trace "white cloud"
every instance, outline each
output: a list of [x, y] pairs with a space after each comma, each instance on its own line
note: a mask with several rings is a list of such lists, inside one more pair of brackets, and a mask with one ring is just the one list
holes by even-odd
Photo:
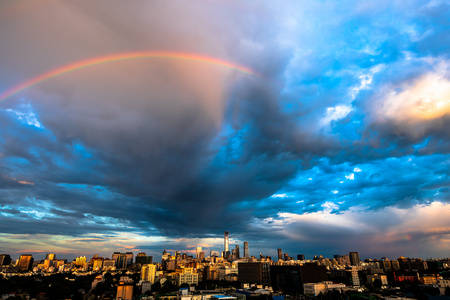
[[346, 179], [350, 180], [354, 180], [354, 173], [350, 173], [350, 174], [345, 176], [346, 178]]
[[21, 122], [28, 125], [33, 126], [40, 128], [44, 128], [35, 115], [30, 104], [25, 104], [20, 106], [20, 110], [8, 109], [5, 110], [12, 113], [14, 113]]
[[294, 196], [290, 196], [284, 193], [285, 194], [275, 194], [270, 197], [272, 198], [290, 198]]
[[334, 107], [328, 107], [325, 115], [320, 121], [321, 126], [324, 127], [328, 126], [332, 121], [334, 121], [339, 120], [345, 117], [353, 110], [351, 106], [343, 105], [338, 105]]

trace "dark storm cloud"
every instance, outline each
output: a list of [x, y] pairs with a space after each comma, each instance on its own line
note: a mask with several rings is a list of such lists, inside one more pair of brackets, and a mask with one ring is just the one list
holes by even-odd
[[[0, 104], [0, 192], [3, 232], [46, 234], [57, 225], [59, 234], [78, 236], [90, 233], [110, 234], [122, 231], [170, 237], [209, 238], [230, 229], [239, 240], [252, 239], [272, 244], [284, 229], [282, 213], [310, 214], [322, 211], [335, 215], [362, 206], [367, 212], [391, 207], [408, 209], [418, 204], [448, 200], [448, 168], [442, 165], [448, 160], [448, 115], [425, 120], [388, 118], [390, 109], [380, 110], [391, 92], [410, 88], [410, 84], [429, 74], [437, 74], [448, 65], [445, 47], [437, 42], [448, 37], [445, 18], [449, 5], [412, 1], [406, 12], [403, 2], [382, 1], [378, 4], [363, 2], [325, 5], [321, 3], [275, 5], [268, 3], [254, 7], [250, 4], [230, 3], [216, 4], [140, 1], [131, 6], [121, 3], [86, 2], [68, 3], [40, 1], [35, 7], [7, 8], [23, 18], [7, 13], [0, 20], [0, 47], [2, 67], [0, 87], [4, 90], [16, 83], [62, 65], [107, 54], [137, 51], [164, 50], [197, 53], [241, 63], [257, 71], [261, 76], [248, 77], [205, 64], [167, 60], [133, 61], [102, 65], [67, 74], [41, 83], [27, 90], [23, 99], [16, 95]], [[333, 240], [338, 250], [356, 238], [362, 242], [353, 245], [364, 248], [365, 235], [348, 229], [330, 231], [327, 224], [302, 224], [285, 226]], [[311, 249], [326, 245], [310, 236]], [[181, 247], [187, 241], [178, 241], [170, 246]], [[284, 245], [295, 239], [286, 235]], [[449, 80], [445, 70], [442, 80]]]

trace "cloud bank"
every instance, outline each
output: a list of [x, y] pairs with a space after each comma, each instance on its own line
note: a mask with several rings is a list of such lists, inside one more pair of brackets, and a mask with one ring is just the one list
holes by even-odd
[[[254, 4], [231, 1], [214, 3], [137, 1], [131, 6], [117, 1], [79, 1], [72, 3], [44, 0], [0, 3], [0, 92], [54, 69], [93, 57], [141, 51], [167, 51], [207, 56], [248, 67], [260, 76], [247, 76], [233, 70], [199, 62], [164, 59], [121, 61], [79, 70], [46, 80], [0, 102], [0, 228], [3, 251], [13, 253], [51, 251], [67, 255], [89, 252], [96, 248], [144, 250], [157, 256], [163, 248], [188, 251], [199, 244], [220, 251], [223, 231], [230, 231], [234, 242], [250, 241], [252, 254], [275, 254], [276, 247], [294, 253], [331, 255], [356, 250], [367, 256], [442, 256], [449, 237], [449, 142], [450, 76], [448, 16], [450, 7], [445, 1], [382, 1], [375, 4], [368, 1], [287, 2]], [[430, 247], [411, 247], [420, 240]], [[440, 215], [442, 222], [434, 224], [434, 217]]]

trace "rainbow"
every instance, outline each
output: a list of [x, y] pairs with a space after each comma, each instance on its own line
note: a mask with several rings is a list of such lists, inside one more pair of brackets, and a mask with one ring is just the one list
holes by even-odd
[[123, 61], [145, 59], [170, 59], [192, 61], [214, 65], [235, 70], [246, 75], [258, 76], [258, 74], [246, 67], [227, 61], [211, 57], [187, 53], [171, 52], [129, 52], [98, 57], [80, 61], [57, 68], [41, 74], [33, 78], [18, 84], [0, 94], [0, 102], [35, 85], [45, 81], [65, 74], [83, 69], [105, 64]]

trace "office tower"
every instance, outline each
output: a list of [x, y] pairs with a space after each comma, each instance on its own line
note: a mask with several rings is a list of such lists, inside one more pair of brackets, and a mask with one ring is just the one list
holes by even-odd
[[126, 253], [120, 253], [118, 259], [117, 258], [116, 268], [119, 269], [126, 269], [127, 267], [127, 257]]
[[116, 266], [117, 265], [118, 259], [120, 255], [120, 252], [114, 252], [112, 256], [112, 260], [115, 261]]
[[240, 254], [239, 245], [236, 245], [235, 247], [235, 251], [236, 259], [239, 259], [240, 258]]
[[22, 254], [19, 259], [18, 263], [18, 267], [20, 271], [27, 271], [31, 270], [33, 263], [33, 259], [32, 255], [28, 254]]
[[200, 254], [201, 251], [202, 253], [202, 247], [198, 246], [196, 250], [196, 258], [199, 258]]
[[103, 262], [103, 269], [109, 270], [115, 267], [116, 263], [116, 261], [114, 260], [110, 260], [106, 258]]
[[315, 283], [324, 281], [328, 280], [327, 271], [326, 266], [319, 266], [315, 263], [307, 263], [300, 266], [298, 265], [270, 265], [270, 278], [271, 286], [276, 290], [281, 290], [287, 293], [293, 293], [302, 294], [304, 290], [303, 288], [305, 283]]
[[0, 266], [6, 265], [10, 265], [11, 263], [11, 259], [10, 255], [6, 254], [0, 254]]
[[249, 257], [249, 252], [248, 241], [244, 241], [244, 257]]
[[44, 269], [47, 269], [53, 266], [53, 261], [54, 260], [46, 259], [44, 261]]
[[278, 260], [282, 260], [283, 258], [282, 253], [282, 249], [278, 248]]
[[135, 262], [141, 264], [141, 266], [145, 264], [151, 264], [152, 262], [152, 256], [147, 256], [146, 253], [142, 252], [136, 256]]
[[146, 253], [142, 252], [138, 253], [135, 259], [135, 263], [137, 263], [141, 264], [141, 266], [145, 264], [147, 264], [147, 257]]
[[103, 258], [101, 257], [97, 257], [92, 259], [91, 258], [92, 264], [92, 269], [95, 271], [101, 270], [103, 267]]
[[289, 254], [288, 253], [284, 253], [284, 259], [285, 261], [289, 261], [290, 259]]
[[46, 254], [46, 259], [53, 260], [56, 258], [55, 254], [49, 253], [50, 254]]
[[305, 256], [302, 254], [298, 254], [297, 256], [297, 260], [305, 260]]
[[226, 231], [224, 233], [224, 248], [225, 256], [228, 251], [229, 253], [229, 233], [230, 232]]
[[77, 257], [75, 260], [75, 262], [76, 266], [84, 266], [84, 265], [86, 262], [86, 257], [84, 256], [79, 256], [81, 257]]
[[133, 264], [134, 256], [135, 255], [131, 252], [126, 252], [125, 255], [126, 253], [126, 258], [127, 262], [126, 263], [128, 267], [130, 265]]
[[199, 252], [198, 257], [199, 259], [203, 261], [205, 257], [205, 252], [201, 251], [203, 252]]
[[270, 263], [266, 262], [257, 262], [243, 263], [243, 262], [238, 264], [238, 277], [240, 282], [245, 283], [253, 283], [265, 285], [270, 285]]
[[349, 256], [350, 262], [352, 266], [356, 266], [360, 265], [360, 260], [359, 253], [357, 252], [349, 252]]
[[153, 284], [155, 281], [156, 269], [156, 265], [150, 264], [145, 264], [147, 265], [143, 265], [141, 269], [141, 279], [145, 281], [147, 281]]

